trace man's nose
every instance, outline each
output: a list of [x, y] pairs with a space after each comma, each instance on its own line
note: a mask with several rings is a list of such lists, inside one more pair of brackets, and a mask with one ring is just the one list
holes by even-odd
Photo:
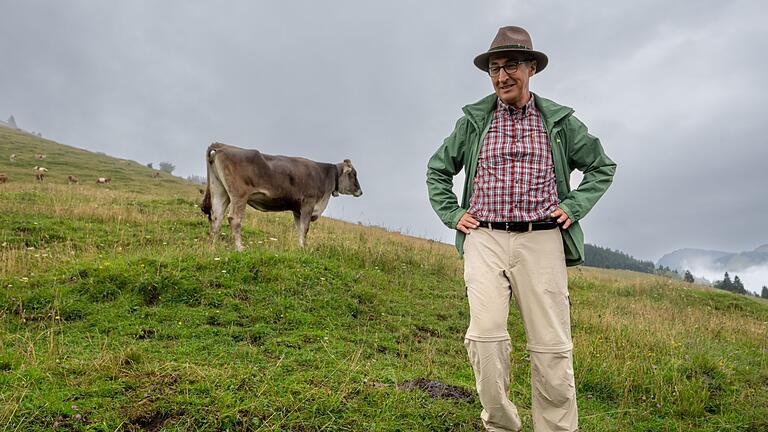
[[501, 68], [499, 72], [498, 79], [501, 82], [505, 81], [511, 78], [510, 74], [506, 72], [506, 70], [502, 68]]

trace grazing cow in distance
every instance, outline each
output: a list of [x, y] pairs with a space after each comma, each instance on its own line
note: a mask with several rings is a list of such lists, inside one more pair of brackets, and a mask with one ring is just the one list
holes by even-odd
[[317, 220], [328, 204], [330, 197], [346, 194], [358, 197], [362, 194], [355, 169], [349, 159], [336, 164], [315, 162], [304, 158], [270, 155], [221, 143], [212, 143], [206, 151], [207, 177], [207, 186], [201, 208], [211, 222], [210, 230], [211, 244], [215, 242], [227, 207], [231, 204], [228, 220], [233, 233], [236, 249], [242, 252], [241, 223], [247, 205], [261, 211], [289, 211], [293, 213], [300, 246], [304, 247], [310, 221]]
[[96, 183], [99, 184], [110, 184], [111, 182], [111, 178], [109, 177], [105, 178], [101, 177], [97, 179]]
[[8, 176], [4, 173], [0, 173], [0, 184], [3, 184], [7, 182], [8, 180]]
[[43, 160], [47, 157], [46, 156], [44, 153], [36, 153], [35, 157], [37, 161], [38, 160]]
[[33, 169], [34, 172], [37, 180], [42, 182], [43, 181], [45, 176], [48, 171], [48, 169], [39, 166], [35, 166]]
[[74, 184], [78, 183], [78, 179], [77, 177], [72, 175], [68, 175], [68, 183], [70, 184]]
[[159, 178], [161, 174], [160, 173], [159, 171], [156, 171], [152, 174], [152, 178]]
[[16, 162], [16, 154], [11, 154], [10, 157], [10, 162]]

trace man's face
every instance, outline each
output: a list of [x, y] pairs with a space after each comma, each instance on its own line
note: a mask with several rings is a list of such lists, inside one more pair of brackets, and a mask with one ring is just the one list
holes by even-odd
[[[507, 56], [491, 57], [489, 64], [489, 68], [491, 72], [491, 78], [496, 94], [506, 104], [519, 108], [529, 101], [529, 79], [536, 71], [536, 67], [535, 62], [527, 62], [519, 64], [515, 72], [509, 73], [501, 66], [503, 66], [519, 62], [523, 59]], [[492, 73], [498, 69], [498, 76]], [[511, 69], [508, 65], [507, 69]]]

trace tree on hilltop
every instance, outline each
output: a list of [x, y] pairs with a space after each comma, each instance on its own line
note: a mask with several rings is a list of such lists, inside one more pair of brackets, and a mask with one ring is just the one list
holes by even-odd
[[738, 276], [735, 276], [733, 282], [733, 292], [741, 294], [747, 294], [747, 292], [743, 285], [743, 284]]
[[730, 278], [728, 272], [725, 272], [724, 277], [722, 281], [717, 281], [713, 284], [716, 288], [728, 291], [733, 291], [733, 283]]
[[694, 283], [695, 280], [693, 274], [688, 270], [687, 269], [684, 275], [684, 281], [690, 283]]
[[191, 175], [186, 178], [186, 179], [191, 182], [203, 185], [207, 183], [207, 178], [202, 176], [196, 175]]
[[725, 272], [723, 280], [714, 282], [714, 287], [725, 290], [731, 292], [746, 295], [750, 293], [745, 289], [745, 288], [740, 278], [736, 275], [732, 282], [728, 273], [729, 272]]
[[767, 286], [763, 286], [762, 288], [761, 297], [765, 299], [768, 299], [768, 288]]
[[167, 172], [165, 173], [171, 174], [175, 168], [175, 167], [176, 166], [169, 162], [161, 162], [160, 161], [159, 166], [160, 171]]

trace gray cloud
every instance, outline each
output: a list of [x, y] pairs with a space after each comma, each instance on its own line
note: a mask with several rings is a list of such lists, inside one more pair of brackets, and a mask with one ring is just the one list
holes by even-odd
[[550, 67], [532, 80], [533, 91], [574, 108], [620, 166], [613, 188], [584, 221], [588, 241], [654, 260], [671, 249], [694, 247], [740, 251], [768, 242], [760, 227], [766, 210], [765, 191], [768, 185], [761, 166], [768, 156], [760, 126], [766, 116], [766, 62], [761, 55], [768, 33], [763, 22], [768, 6], [756, 0], [728, 2], [700, 1], [693, 7], [680, 2], [552, 2], [495, 1], [478, 4], [466, 2], [309, 2], [270, 3], [234, 1], [217, 4], [199, 1], [132, 2], [54, 1], [5, 2], [0, 21], [0, 50], [4, 58], [0, 71], [0, 118], [14, 114], [20, 125], [61, 142], [143, 162], [172, 161], [180, 175], [204, 174], [203, 152], [214, 139], [271, 153], [301, 155], [325, 162], [351, 158], [358, 169], [366, 195], [358, 199], [344, 197], [333, 201], [326, 214], [447, 241], [454, 235], [436, 219], [427, 202], [424, 178], [426, 160], [450, 132], [463, 106], [493, 91], [487, 77], [475, 69], [470, 59], [487, 48], [499, 25], [518, 24], [530, 29], [536, 47], [550, 55]]

